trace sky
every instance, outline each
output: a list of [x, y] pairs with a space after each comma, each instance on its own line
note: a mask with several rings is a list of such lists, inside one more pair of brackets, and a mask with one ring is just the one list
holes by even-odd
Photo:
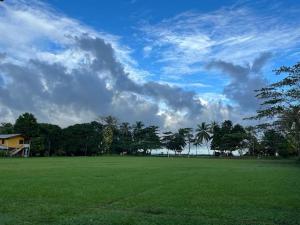
[[14, 121], [21, 113], [32, 112], [40, 122], [50, 122], [64, 127], [76, 123], [89, 122], [101, 116], [112, 115], [123, 121], [133, 122], [141, 120], [148, 125], [158, 125], [165, 129], [173, 130], [182, 127], [192, 127], [201, 122], [221, 121], [229, 119], [236, 123], [249, 124], [243, 118], [253, 115], [260, 106], [253, 91], [279, 79], [272, 70], [284, 65], [292, 65], [299, 61], [300, 51], [300, 2], [289, 0], [282, 1], [188, 0], [151, 0], [102, 0], [69, 1], [53, 0], [6, 0], [0, 4], [0, 122]]

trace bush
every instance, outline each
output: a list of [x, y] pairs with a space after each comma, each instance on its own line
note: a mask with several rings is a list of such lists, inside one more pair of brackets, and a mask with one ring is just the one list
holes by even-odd
[[283, 142], [279, 144], [278, 149], [278, 153], [281, 157], [286, 158], [290, 156], [296, 155], [295, 154], [296, 152], [292, 145], [286, 140], [284, 141]]
[[0, 150], [0, 157], [7, 157], [8, 155], [7, 151], [3, 150]]
[[284, 148], [280, 148], [278, 151], [279, 156], [284, 157], [282, 158], [286, 158], [289, 157], [289, 153], [288, 149]]

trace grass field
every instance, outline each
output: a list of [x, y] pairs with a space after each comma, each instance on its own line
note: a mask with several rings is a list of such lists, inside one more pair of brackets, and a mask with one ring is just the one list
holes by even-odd
[[0, 224], [16, 225], [21, 224], [76, 224], [80, 225], [91, 224], [136, 224], [140, 225], [147, 224], [219, 224], [300, 224], [300, 165], [292, 161], [274, 160], [240, 160], [218, 159], [173, 158], [137, 157], [101, 157], [79, 158], [41, 158], [19, 159], [0, 159]]

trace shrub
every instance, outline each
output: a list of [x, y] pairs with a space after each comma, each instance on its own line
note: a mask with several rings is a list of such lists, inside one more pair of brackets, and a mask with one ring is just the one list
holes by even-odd
[[7, 157], [8, 155], [7, 151], [3, 150], [0, 150], [0, 157]]

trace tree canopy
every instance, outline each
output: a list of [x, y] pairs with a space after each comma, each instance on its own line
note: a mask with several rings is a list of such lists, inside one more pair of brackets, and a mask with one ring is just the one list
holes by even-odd
[[270, 84], [260, 90], [256, 90], [257, 94], [257, 98], [261, 100], [261, 109], [258, 110], [256, 115], [247, 119], [254, 119], [258, 120], [265, 119], [268, 121], [260, 124], [258, 127], [264, 129], [274, 129], [281, 133], [288, 139], [291, 144], [297, 151], [300, 157], [300, 62], [293, 66], [287, 67], [288, 66], [283, 66], [276, 70], [275, 71], [276, 75], [284, 75], [285, 77], [279, 81]]

